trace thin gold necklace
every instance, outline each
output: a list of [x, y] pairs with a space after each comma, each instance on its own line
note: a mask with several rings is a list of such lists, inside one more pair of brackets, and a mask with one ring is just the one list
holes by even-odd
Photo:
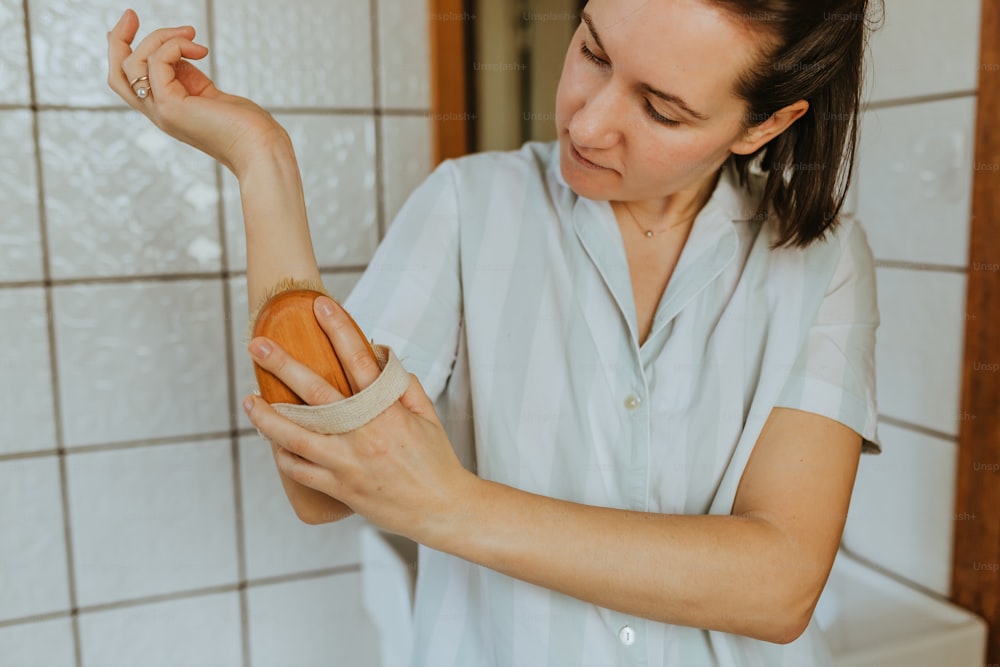
[[635, 223], [643, 232], [647, 238], [652, 238], [655, 234], [664, 232], [686, 223], [696, 217], [697, 213], [695, 215], [685, 219], [678, 223], [668, 226], [666, 229], [657, 231], [647, 229], [641, 225], [636, 217], [626, 202], [623, 201], [622, 203], [629, 215]]

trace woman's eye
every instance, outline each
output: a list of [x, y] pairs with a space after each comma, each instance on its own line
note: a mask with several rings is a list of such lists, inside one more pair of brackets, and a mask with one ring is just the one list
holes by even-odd
[[[581, 42], [581, 52], [584, 57], [602, 69], [610, 69], [610, 63], [596, 56], [588, 47], [585, 42]], [[648, 100], [645, 101], [648, 113], [653, 120], [664, 125], [671, 126], [676, 126], [681, 123], [659, 114]]]
[[585, 58], [600, 67], [605, 69], [610, 67], [610, 63], [596, 56], [587, 46], [585, 42], [581, 42], [581, 51]]
[[659, 123], [670, 126], [675, 126], [680, 124], [681, 122], [670, 119], [659, 114], [648, 100], [646, 100], [646, 105], [648, 113], [653, 120]]

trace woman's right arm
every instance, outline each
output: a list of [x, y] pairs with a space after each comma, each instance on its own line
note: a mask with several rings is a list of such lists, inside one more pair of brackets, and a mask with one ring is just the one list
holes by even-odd
[[[108, 85], [131, 106], [144, 114], [164, 132], [205, 152], [230, 169], [239, 180], [247, 243], [247, 283], [251, 316], [280, 281], [290, 279], [322, 284], [309, 232], [300, 173], [289, 136], [269, 113], [248, 99], [220, 92], [204, 74], [184, 58], [200, 59], [207, 55], [207, 48], [192, 42], [195, 32], [191, 26], [154, 30], [133, 51], [131, 46], [139, 26], [138, 16], [128, 9], [108, 35]], [[329, 522], [351, 514], [349, 509], [329, 496], [289, 479], [279, 468], [282, 485], [298, 517], [306, 523]], [[128, 82], [147, 74], [152, 94], [140, 99]], [[272, 454], [277, 455], [278, 447], [272, 444]]]
[[[247, 283], [251, 316], [276, 284], [288, 278], [322, 284], [309, 232], [300, 173], [291, 144], [284, 133], [285, 139], [276, 139], [270, 149], [261, 151], [260, 155], [239, 178], [246, 235], [247, 261]], [[298, 517], [307, 524], [327, 523], [348, 516], [351, 512], [345, 505], [323, 493], [292, 480], [278, 468], [278, 472], [286, 494]], [[273, 456], [277, 456], [279, 447], [271, 442]]]

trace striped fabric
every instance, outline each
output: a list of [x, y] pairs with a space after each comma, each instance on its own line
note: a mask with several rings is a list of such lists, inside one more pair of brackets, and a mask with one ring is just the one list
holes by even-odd
[[[772, 224], [752, 219], [756, 205], [728, 167], [694, 224], [644, 344], [639, 347], [632, 289], [623, 242], [609, 202], [576, 197], [561, 176], [557, 143], [527, 143], [520, 151], [484, 153], [442, 163], [410, 197], [345, 305], [371, 339], [392, 347], [408, 371], [415, 373], [433, 400], [463, 463], [484, 478], [536, 493], [586, 504], [660, 513], [729, 514], [746, 461], [772, 407], [786, 406], [818, 413], [842, 422], [864, 437], [863, 452], [880, 453], [876, 424], [874, 349], [878, 321], [872, 254], [862, 227], [845, 218], [833, 234], [804, 250], [769, 250]], [[416, 598], [414, 664], [420, 667], [553, 667], [666, 665], [817, 666], [832, 664], [815, 619], [798, 640], [783, 646], [732, 634], [664, 624], [601, 608], [421, 546]]]

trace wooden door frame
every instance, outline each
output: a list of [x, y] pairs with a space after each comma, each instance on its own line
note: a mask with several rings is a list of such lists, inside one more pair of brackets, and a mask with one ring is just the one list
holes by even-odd
[[984, 618], [990, 625], [986, 664], [1000, 664], [1000, 483], [1000, 369], [996, 366], [1000, 361], [1000, 129], [996, 125], [1000, 106], [1000, 2], [982, 2], [980, 55], [969, 259], [967, 285], [964, 352], [952, 571], [952, 600]]
[[433, 166], [448, 158], [459, 157], [469, 152], [474, 144], [475, 114], [471, 96], [469, 70], [471, 66], [471, 36], [475, 15], [469, 0], [429, 0], [429, 13], [431, 76], [431, 113]]

